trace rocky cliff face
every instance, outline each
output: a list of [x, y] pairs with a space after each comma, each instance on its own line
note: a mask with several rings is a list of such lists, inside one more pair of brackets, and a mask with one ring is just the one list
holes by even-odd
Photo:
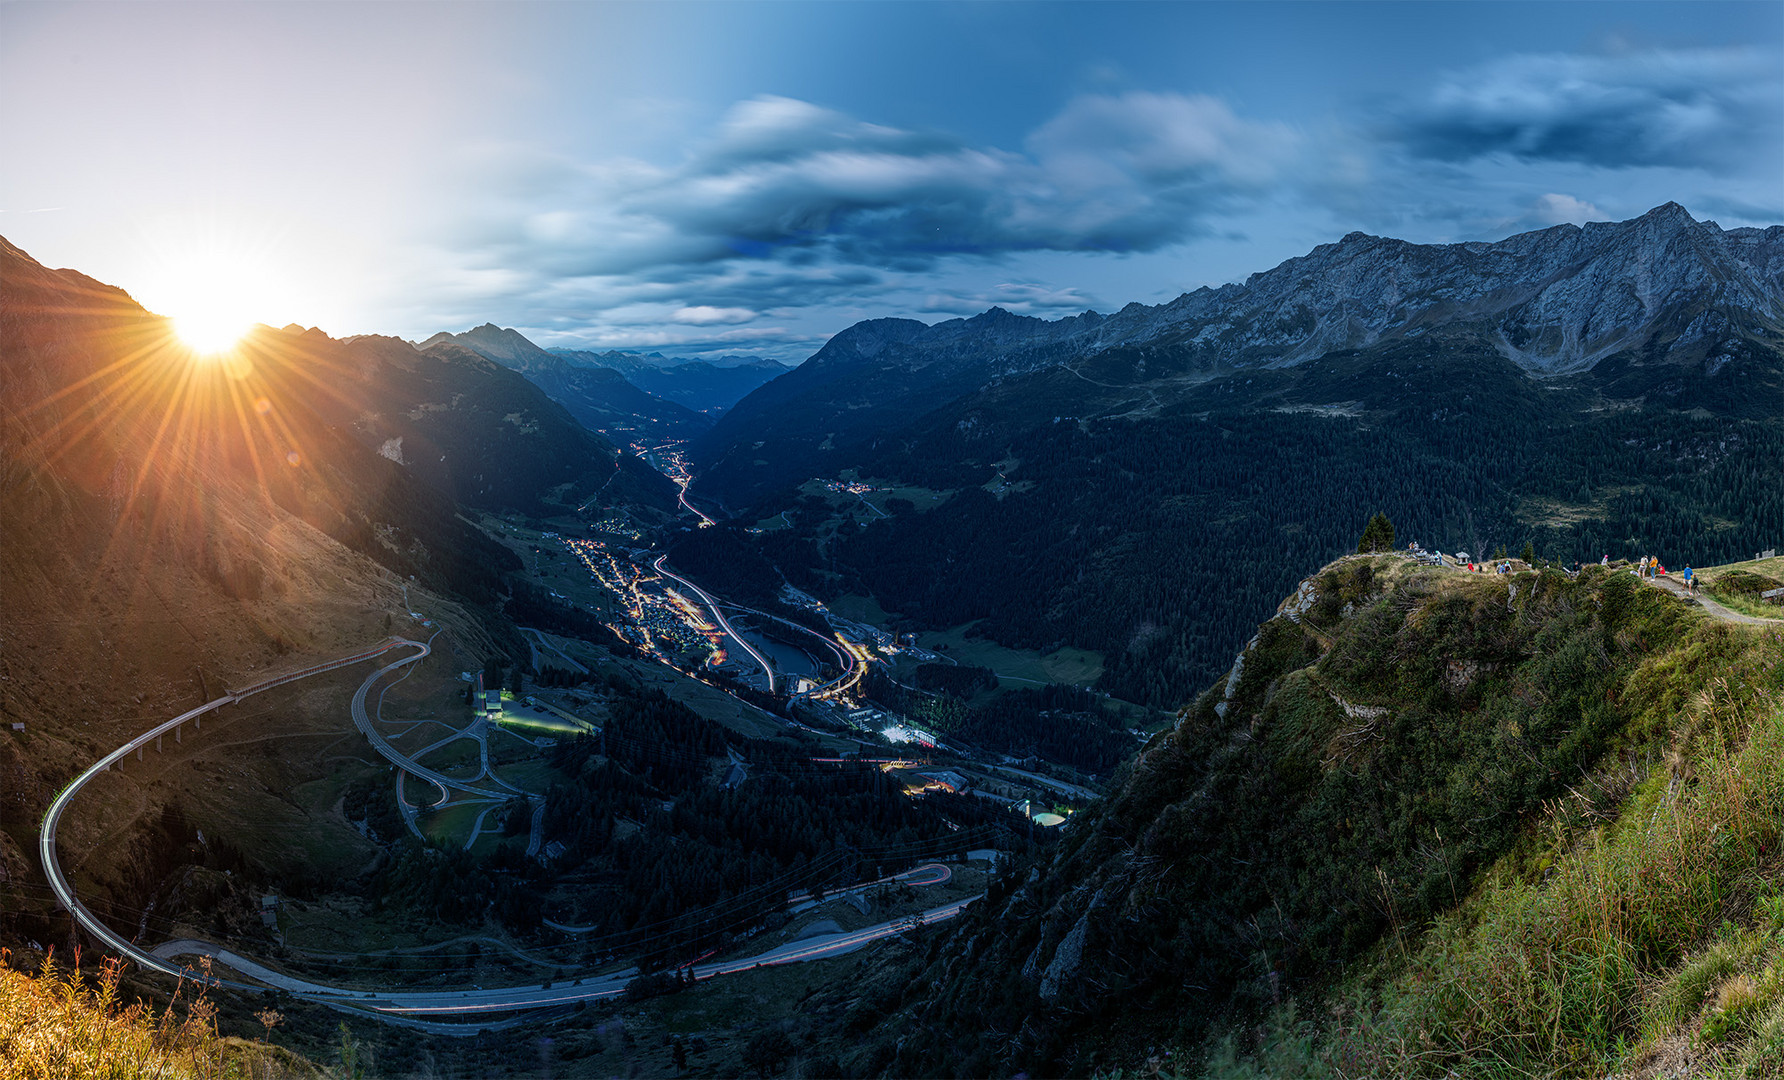
[[1615, 352], [1652, 346], [1697, 360], [1724, 335], [1778, 336], [1784, 329], [1784, 228], [1722, 230], [1713, 222], [1697, 222], [1678, 204], [1668, 203], [1631, 222], [1557, 226], [1490, 244], [1420, 245], [1355, 233], [1236, 285], [1196, 291], [1157, 308], [1132, 305], [1085, 336], [1090, 351], [1125, 345], [1173, 345], [1190, 348], [1201, 367], [1281, 366], [1447, 326], [1478, 331], [1509, 359], [1538, 376], [1580, 370]]

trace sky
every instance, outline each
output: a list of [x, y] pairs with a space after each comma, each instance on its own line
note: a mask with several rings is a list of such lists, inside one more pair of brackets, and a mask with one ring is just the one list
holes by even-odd
[[800, 3], [9, 3], [0, 12], [0, 234], [38, 259], [118, 285], [162, 315], [209, 303], [262, 322], [419, 339], [494, 321], [548, 346], [804, 358], [853, 321], [894, 315], [934, 322], [1000, 307], [1044, 318], [1165, 301], [1199, 287], [1240, 280], [1355, 230], [1427, 243], [1489, 240], [1562, 223], [1628, 219], [1670, 199], [1727, 228], [1784, 223], [1784, 0], [1741, 3]]

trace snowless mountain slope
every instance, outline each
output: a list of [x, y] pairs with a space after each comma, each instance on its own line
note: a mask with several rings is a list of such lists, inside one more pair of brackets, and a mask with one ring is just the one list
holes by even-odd
[[[1784, 340], [1784, 227], [1724, 230], [1670, 202], [1628, 222], [1557, 226], [1491, 243], [1424, 245], [1355, 233], [1236, 284], [1196, 290], [1155, 308], [1133, 303], [1109, 317], [1095, 312], [1050, 322], [998, 309], [929, 326], [905, 319], [868, 320], [840, 332], [809, 360], [741, 400], [695, 447], [710, 490], [732, 502], [827, 470], [826, 455], [895, 435], [918, 418], [975, 394], [1011, 395], [1000, 388], [1049, 378], [1057, 388], [1042, 395], [1047, 413], [1074, 416], [1149, 414], [1172, 405], [1198, 410], [1198, 387], [1242, 372], [1298, 371], [1321, 357], [1427, 344], [1436, 351], [1502, 358], [1536, 379], [1588, 373], [1624, 399], [1695, 371], [1708, 381], [1755, 348], [1775, 356]], [[1631, 382], [1631, 365], [1649, 370]]]
[[639, 387], [624, 374], [611, 368], [576, 364], [565, 356], [542, 349], [515, 330], [485, 324], [459, 334], [441, 332], [423, 342], [421, 348], [458, 347], [519, 373], [564, 407], [582, 424], [620, 445], [687, 439], [705, 431], [710, 419], [677, 402], [666, 400]]

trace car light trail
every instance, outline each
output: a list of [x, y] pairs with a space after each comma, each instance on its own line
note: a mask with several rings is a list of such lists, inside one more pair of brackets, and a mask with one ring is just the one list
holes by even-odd
[[660, 555], [652, 565], [657, 572], [685, 586], [705, 603], [724, 632], [744, 648], [760, 665], [767, 679], [769, 693], [773, 692], [775, 684], [775, 672], [768, 660], [734, 629], [719, 608], [715, 599], [690, 581], [666, 569], [664, 565], [668, 555]]

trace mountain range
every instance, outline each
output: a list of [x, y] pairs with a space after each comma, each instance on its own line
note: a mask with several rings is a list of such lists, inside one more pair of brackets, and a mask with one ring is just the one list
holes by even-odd
[[[731, 501], [832, 469], [834, 461], [943, 407], [993, 414], [1027, 394], [1078, 419], [1141, 418], [1208, 405], [1207, 384], [1246, 373], [1290, 371], [1327, 356], [1367, 357], [1409, 346], [1504, 360], [1535, 380], [1598, 372], [1592, 382], [1608, 398], [1738, 413], [1746, 402], [1763, 411], [1782, 392], [1774, 354], [1784, 335], [1784, 227], [1723, 230], [1670, 202], [1628, 222], [1557, 226], [1491, 243], [1420, 245], [1356, 232], [1234, 285], [1200, 289], [1158, 306], [1130, 304], [1111, 316], [1092, 312], [1050, 322], [997, 309], [931, 326], [905, 319], [872, 319], [844, 329], [804, 364], [740, 401], [695, 447], [706, 490]], [[1273, 380], [1293, 405], [1292, 381]]]
[[[763, 542], [808, 589], [867, 593], [917, 627], [957, 627], [1031, 649], [1071, 644], [1103, 654], [1105, 689], [1163, 707], [1214, 676], [1303, 568], [1338, 555], [1378, 509], [1425, 545], [1482, 554], [1531, 546], [1547, 558], [1577, 560], [1660, 551], [1682, 562], [1751, 554], [1784, 536], [1784, 437], [1784, 228], [1723, 230], [1668, 203], [1631, 222], [1545, 229], [1492, 244], [1428, 246], [1355, 234], [1237, 284], [1195, 291], [1165, 305], [1046, 321], [999, 310], [929, 326], [907, 319], [867, 320], [838, 333], [814, 357], [747, 396], [692, 445], [696, 493], [764, 525]], [[811, 497], [809, 481], [847, 474], [884, 489], [906, 489], [914, 503], [865, 528], [812, 521], [788, 531], [775, 520]]]
[[487, 324], [456, 335], [441, 332], [422, 343], [422, 347], [451, 346], [516, 371], [570, 411], [581, 424], [621, 444], [642, 446], [691, 439], [710, 427], [710, 418], [641, 389], [613, 368], [575, 364], [560, 354], [544, 351], [516, 331]]
[[680, 361], [654, 354], [542, 349], [515, 330], [485, 324], [459, 334], [441, 332], [421, 343], [422, 349], [441, 344], [454, 344], [522, 374], [571, 411], [582, 424], [620, 443], [640, 446], [691, 440], [711, 426], [712, 416], [722, 413], [758, 385], [788, 370], [776, 361], [753, 357], [722, 357], [712, 361]]
[[712, 416], [719, 415], [761, 384], [786, 372], [787, 366], [771, 358], [730, 354], [698, 359], [682, 359], [666, 357], [659, 353], [644, 354], [619, 351], [596, 352], [556, 348], [551, 351], [577, 363], [610, 368], [619, 372], [635, 385], [656, 395]]

